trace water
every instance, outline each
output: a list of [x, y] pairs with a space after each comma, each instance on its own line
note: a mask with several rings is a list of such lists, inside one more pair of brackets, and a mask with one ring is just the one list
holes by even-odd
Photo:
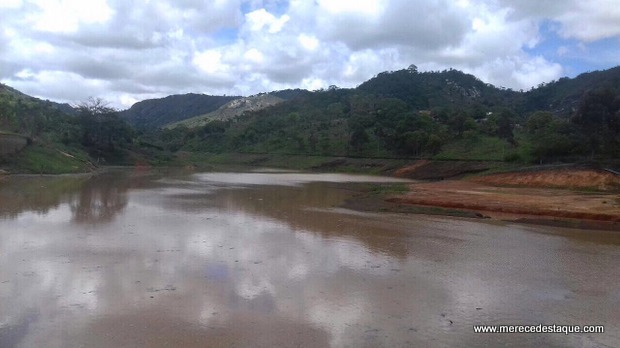
[[[93, 177], [13, 177], [0, 180], [0, 347], [195, 347], [224, 346], [391, 347], [424, 346], [432, 347], [475, 346], [620, 347], [620, 233], [551, 228], [484, 221], [410, 215], [360, 213], [339, 208], [340, 202], [351, 197], [360, 181], [392, 181], [396, 179], [327, 174], [303, 174], [290, 172], [170, 174], [119, 171]], [[479, 324], [538, 324], [605, 325], [605, 334], [474, 334], [472, 326]]]

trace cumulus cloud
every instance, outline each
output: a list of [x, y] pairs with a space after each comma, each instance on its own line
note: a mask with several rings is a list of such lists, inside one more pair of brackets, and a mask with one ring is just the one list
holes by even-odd
[[612, 0], [598, 0], [594, 1], [588, 1], [578, 2], [572, 11], [566, 11], [556, 19], [562, 24], [560, 32], [564, 37], [573, 38], [584, 41], [594, 41], [606, 38], [616, 37], [620, 36], [620, 7], [616, 1]]
[[119, 107], [127, 107], [135, 101], [177, 93], [240, 94], [244, 95], [285, 88], [323, 88], [329, 85], [353, 87], [382, 71], [400, 69], [414, 63], [422, 70], [441, 70], [451, 67], [475, 74], [486, 82], [517, 89], [524, 89], [562, 76], [567, 70], [560, 59], [569, 56], [566, 49], [555, 48], [553, 57], [534, 51], [549, 40], [541, 29], [542, 23], [552, 23], [551, 29], [560, 39], [573, 40], [592, 50], [588, 44], [620, 37], [620, 9], [610, 0], [577, 1], [533, 0], [315, 0], [216, 0], [212, 1], [170, 0], [92, 0], [3, 0], [0, 4], [0, 81], [33, 95], [60, 101], [77, 102], [89, 96], [104, 97]]
[[105, 23], [112, 16], [113, 11], [108, 5], [106, 0], [93, 0], [89, 1], [73, 0], [54, 1], [40, 0], [31, 1], [35, 8], [36, 8], [26, 15], [26, 22], [38, 30], [50, 32], [76, 32], [82, 24], [86, 24]]
[[523, 18], [548, 19], [559, 24], [558, 31], [563, 37], [576, 39], [589, 42], [607, 38], [616, 37], [620, 36], [620, 7], [616, 0], [591, 0], [587, 1], [569, 0], [558, 1], [554, 0], [500, 0], [499, 4], [514, 10], [514, 15]]
[[385, 47], [395, 45], [402, 45], [424, 49], [433, 49], [458, 44], [468, 29], [468, 20], [459, 8], [451, 5], [453, 1], [443, 0], [434, 1], [416, 0], [404, 0], [382, 1], [377, 0], [334, 2], [326, 0], [319, 2], [317, 28], [326, 39], [341, 41], [345, 43], [355, 50], [369, 48]]

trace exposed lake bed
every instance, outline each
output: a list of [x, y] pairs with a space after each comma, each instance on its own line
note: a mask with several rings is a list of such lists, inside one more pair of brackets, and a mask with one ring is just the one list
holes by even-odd
[[[117, 171], [91, 177], [7, 178], [0, 185], [0, 347], [244, 346], [559, 346], [617, 346], [620, 342], [620, 315], [615, 309], [620, 303], [620, 233], [548, 227], [438, 216], [359, 212], [342, 208], [342, 203], [356, 197], [363, 182], [408, 182], [391, 178], [335, 174], [260, 171], [241, 173], [161, 173]], [[604, 334], [474, 334], [472, 327], [479, 324], [541, 324], [606, 325]]]

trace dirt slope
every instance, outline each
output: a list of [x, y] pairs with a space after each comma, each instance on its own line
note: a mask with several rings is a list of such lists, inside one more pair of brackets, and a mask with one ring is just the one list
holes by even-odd
[[[451, 180], [410, 184], [409, 193], [388, 200], [397, 203], [471, 210], [484, 212], [492, 217], [503, 217], [507, 214], [532, 216], [620, 222], [620, 180], [614, 174], [592, 170], [567, 170], [550, 170], [533, 172], [497, 174], [465, 180]], [[581, 192], [577, 189], [589, 189]]]
[[579, 169], [564, 169], [560, 170], [551, 170], [527, 172], [494, 174], [475, 178], [471, 180], [478, 183], [500, 186], [519, 186], [549, 188], [588, 189], [604, 191], [616, 190], [620, 189], [620, 177], [611, 173], [597, 170]]

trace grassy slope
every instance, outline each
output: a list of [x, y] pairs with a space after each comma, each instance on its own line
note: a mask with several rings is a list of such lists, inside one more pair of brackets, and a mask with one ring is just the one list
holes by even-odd
[[190, 166], [200, 169], [207, 169], [228, 168], [237, 166], [242, 169], [248, 167], [266, 168], [264, 167], [298, 170], [304, 170], [326, 172], [337, 172], [391, 175], [398, 169], [412, 162], [414, 160], [402, 159], [362, 158], [357, 158], [330, 156], [316, 156], [281, 154], [272, 153], [266, 154], [236, 153], [203, 153], [187, 152], [178, 155], [176, 159], [168, 164], [174, 166]]
[[88, 162], [86, 154], [77, 151], [72, 149], [67, 149], [56, 147], [34, 145], [27, 147], [17, 154], [5, 159], [1, 166], [10, 173], [54, 174], [89, 172], [94, 167]]
[[444, 146], [441, 152], [433, 157], [433, 159], [440, 160], [467, 160], [490, 161], [513, 161], [524, 162], [530, 160], [529, 149], [530, 145], [526, 138], [516, 135], [518, 146], [514, 147], [505, 140], [495, 137], [483, 135], [477, 135], [473, 137], [460, 139]]

